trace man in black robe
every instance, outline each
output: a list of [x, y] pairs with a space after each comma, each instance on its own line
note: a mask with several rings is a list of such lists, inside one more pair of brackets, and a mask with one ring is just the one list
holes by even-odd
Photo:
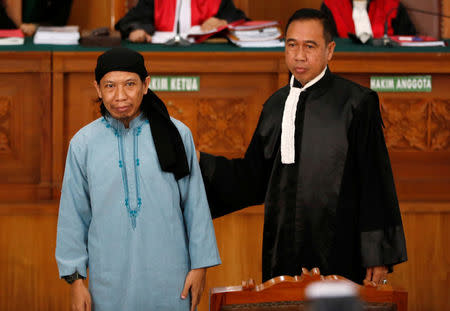
[[[180, 0], [139, 0], [136, 6], [129, 11], [115, 26], [115, 29], [120, 31], [123, 38], [127, 38], [133, 42], [151, 42], [152, 36], [155, 31], [175, 31], [173, 21], [177, 14], [176, 11], [181, 2]], [[233, 0], [191, 0], [189, 16], [193, 17], [191, 26], [200, 25], [203, 31], [208, 31], [220, 27], [237, 20], [247, 19], [244, 12], [235, 7]], [[181, 10], [180, 14], [186, 11]]]
[[213, 217], [218, 217], [252, 205], [265, 203], [265, 214], [263, 238], [263, 281], [281, 275], [299, 275], [302, 267], [310, 268], [319, 267], [323, 275], [338, 274], [359, 283], [377, 284], [383, 282], [392, 266], [407, 260], [404, 233], [388, 153], [384, 139], [378, 97], [375, 92], [331, 73], [327, 66], [332, 57], [335, 45], [332, 39], [330, 22], [322, 12], [310, 9], [298, 10], [290, 19], [286, 29], [286, 64], [292, 74], [290, 84], [276, 91], [265, 103], [256, 129], [244, 158], [230, 160], [201, 152], [200, 164]]

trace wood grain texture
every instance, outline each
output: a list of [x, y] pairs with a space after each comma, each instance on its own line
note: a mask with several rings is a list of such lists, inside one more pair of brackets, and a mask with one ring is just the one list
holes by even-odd
[[0, 199], [4, 201], [51, 199], [52, 195], [51, 172], [51, 87], [51, 54], [47, 52], [20, 53], [2, 52], [0, 58], [0, 193]]
[[[65, 310], [69, 305], [68, 287], [57, 279], [56, 265], [53, 258], [56, 231], [57, 203], [47, 203], [43, 200], [58, 197], [68, 143], [76, 131], [99, 115], [93, 84], [93, 71], [98, 52], [59, 52], [51, 53], [31, 52], [17, 53], [1, 52], [0, 57], [0, 112], [0, 241], [0, 274], [7, 276], [0, 279], [0, 288], [8, 288], [0, 293], [0, 310], [23, 310], [25, 306], [34, 310]], [[409, 290], [409, 310], [444, 310], [449, 307], [448, 296], [445, 290], [449, 287], [449, 218], [450, 186], [449, 97], [448, 88], [450, 68], [450, 56], [440, 53], [375, 54], [336, 53], [331, 68], [334, 72], [368, 87], [372, 72], [390, 75], [425, 73], [432, 74], [433, 90], [429, 93], [379, 93], [380, 103], [386, 123], [386, 135], [405, 226], [410, 261], [399, 266], [391, 277], [392, 282]], [[283, 53], [272, 52], [244, 53], [176, 53], [144, 52], [146, 63], [152, 74], [200, 76], [200, 92], [158, 92], [174, 117], [183, 121], [191, 128], [196, 144], [206, 151], [231, 157], [242, 155], [251, 138], [264, 102], [275, 90], [288, 82]], [[240, 284], [243, 279], [253, 278], [257, 282], [261, 282], [261, 254], [263, 219], [262, 207], [251, 207], [239, 212], [214, 220], [223, 265], [210, 269], [208, 276], [208, 287]], [[200, 311], [207, 311], [207, 296], [204, 295]], [[30, 203], [6, 203], [25, 201]]]
[[[0, 305], [0, 310], [17, 311], [27, 310], [46, 311], [68, 310], [70, 301], [69, 288], [64, 281], [59, 280], [54, 256], [58, 202], [43, 202], [38, 204], [34, 203], [0, 204], [0, 272], [3, 276], [0, 280]], [[394, 285], [408, 290], [408, 311], [437, 311], [449, 309], [448, 289], [450, 285], [450, 252], [448, 246], [450, 242], [450, 202], [401, 202], [402, 215], [406, 237], [409, 261], [396, 267], [394, 273], [389, 276], [389, 281]], [[253, 278], [256, 283], [261, 283], [261, 261], [262, 233], [264, 212], [262, 206], [255, 206], [214, 220], [216, 236], [223, 265], [208, 269], [206, 288], [234, 285], [240, 285], [242, 280]], [[199, 311], [208, 311], [208, 296], [206, 291], [203, 296]]]
[[82, 31], [83, 30], [92, 29], [100, 27], [109, 27], [111, 24], [111, 19], [113, 15], [112, 7], [111, 3], [114, 1], [108, 0], [98, 0], [94, 1], [88, 0], [73, 0], [71, 11], [67, 24], [72, 25], [78, 25]]

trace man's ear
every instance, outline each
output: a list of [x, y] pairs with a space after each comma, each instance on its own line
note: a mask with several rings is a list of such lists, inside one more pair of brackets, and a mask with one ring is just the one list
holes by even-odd
[[328, 43], [327, 48], [327, 60], [330, 61], [331, 61], [334, 51], [336, 44], [334, 41], [330, 41], [332, 42]]
[[150, 76], [147, 76], [144, 81], [144, 87], [145, 85], [144, 94], [147, 94], [149, 88], [150, 80], [151, 79]]
[[96, 90], [99, 98], [102, 99], [102, 97], [99, 84], [98, 85], [97, 81], [93, 81], [95, 82], [93, 83]]

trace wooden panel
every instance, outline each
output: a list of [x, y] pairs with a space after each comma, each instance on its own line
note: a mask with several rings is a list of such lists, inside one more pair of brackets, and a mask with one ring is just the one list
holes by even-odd
[[5, 201], [47, 199], [51, 199], [51, 144], [50, 135], [51, 131], [50, 72], [50, 53], [0, 53], [0, 177], [0, 200]]
[[[380, 93], [382, 112], [386, 122], [386, 135], [402, 209], [407, 237], [410, 261], [398, 267], [398, 272], [392, 276], [392, 281], [410, 290], [409, 310], [438, 310], [448, 308], [448, 301], [442, 289], [449, 286], [449, 253], [445, 248], [449, 241], [450, 154], [448, 74], [450, 70], [450, 57], [443, 53], [428, 54], [422, 53], [337, 53], [330, 66], [333, 71], [368, 87], [371, 73], [391, 75], [410, 74], [432, 74], [433, 91], [429, 93]], [[0, 162], [0, 178], [10, 183], [0, 185], [0, 200], [25, 200], [49, 198], [48, 191], [55, 184], [53, 197], [57, 197], [63, 171], [67, 145], [72, 135], [84, 125], [98, 116], [98, 104], [94, 103], [96, 94], [92, 84], [94, 77], [93, 72], [98, 52], [80, 53], [66, 53], [53, 54], [52, 97], [50, 93], [50, 53], [1, 53], [0, 61], [0, 158], [11, 162]], [[200, 93], [159, 92], [159, 96], [166, 102], [172, 115], [186, 123], [192, 130], [196, 144], [203, 150], [228, 156], [242, 155], [253, 131], [265, 99], [278, 88], [287, 83], [287, 74], [283, 53], [144, 53], [146, 64], [152, 74], [201, 76]], [[0, 205], [0, 274], [8, 276], [0, 281], [0, 287], [9, 289], [0, 293], [14, 298], [7, 300], [0, 296], [0, 310], [22, 310], [26, 304], [36, 310], [64, 310], [69, 304], [68, 287], [58, 279], [53, 257], [57, 204], [38, 204]], [[252, 277], [260, 283], [263, 215], [262, 207], [254, 207], [214, 220], [223, 265], [209, 270], [208, 287], [239, 284], [242, 279]], [[14, 158], [10, 154], [14, 149], [30, 151], [19, 153], [15, 172], [8, 171]], [[428, 261], [433, 262], [433, 271], [438, 268], [440, 272], [428, 275]], [[206, 310], [207, 300], [205, 295], [200, 310]], [[40, 107], [39, 113], [30, 113], [31, 107]], [[412, 200], [426, 200], [426, 203], [405, 203]], [[440, 200], [448, 203], [431, 203]]]
[[242, 9], [244, 9], [248, 17], [255, 20], [276, 20], [280, 22], [282, 27], [283, 31], [290, 16], [297, 10], [303, 8], [312, 8], [319, 9], [322, 2], [321, 0], [304, 0], [300, 1], [296, 0], [272, 1], [264, 0], [266, 1], [259, 1], [253, 0], [243, 1], [235, 0], [236, 6], [240, 7], [240, 2], [242, 2]]
[[109, 27], [111, 23], [112, 12], [111, 5], [112, 1], [108, 0], [97, 0], [93, 1], [89, 0], [73, 0], [71, 11], [68, 22], [68, 24], [73, 25], [78, 25], [81, 30], [87, 29], [91, 29], [99, 27]]
[[11, 216], [0, 216], [0, 260], [1, 272], [4, 276], [0, 282], [0, 310], [8, 310], [12, 311], [27, 310], [69, 310], [69, 286], [58, 279], [58, 272], [54, 257], [56, 233], [56, 215], [46, 216]]
[[[279, 53], [185, 53], [181, 56], [177, 53], [143, 53], [146, 60], [146, 67], [151, 69], [151, 74], [200, 76], [200, 92], [160, 92], [160, 96], [167, 104], [174, 116], [190, 126], [197, 144], [203, 150], [213, 152], [217, 151], [229, 156], [238, 156], [244, 152], [254, 131], [262, 104], [278, 86], [278, 73], [280, 69]], [[95, 90], [93, 86], [93, 72], [98, 53], [54, 53], [54, 117], [53, 121], [54, 127], [62, 130], [54, 132], [54, 179], [59, 186], [62, 179], [64, 162], [70, 139], [80, 128], [99, 116]], [[60, 192], [55, 189], [55, 197]]]
[[[0, 204], [0, 275], [0, 289], [0, 310], [16, 311], [31, 310], [59, 311], [69, 309], [70, 297], [69, 288], [64, 281], [59, 280], [54, 255], [57, 214], [57, 203], [43, 203], [39, 204]], [[407, 243], [409, 262], [396, 266], [394, 274], [389, 275], [389, 279], [394, 285], [405, 288], [408, 292], [408, 301], [409, 311], [432, 311], [449, 310], [448, 289], [450, 285], [450, 252], [448, 246], [450, 242], [450, 202], [400, 202]], [[240, 285], [243, 279], [253, 278], [257, 283], [261, 282], [261, 254], [263, 221], [264, 213], [262, 207], [251, 207], [244, 210], [216, 219], [214, 223], [222, 264], [208, 270], [206, 291], [203, 296], [199, 311], [206, 311], [208, 304], [207, 290], [212, 287], [231, 285]]]
[[[442, 17], [441, 20], [441, 33], [443, 38], [450, 38], [450, 19], [445, 17]], [[450, 16], [450, 2], [448, 1], [443, 0], [441, 1], [442, 7], [441, 12], [443, 15]]]

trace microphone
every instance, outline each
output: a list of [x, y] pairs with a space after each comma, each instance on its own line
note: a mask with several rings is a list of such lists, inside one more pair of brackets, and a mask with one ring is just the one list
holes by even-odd
[[174, 45], [187, 46], [191, 45], [191, 42], [188, 40], [182, 37], [180, 33], [180, 23], [181, 5], [181, 1], [177, 1], [177, 15], [178, 17], [176, 27], [176, 33], [174, 37], [165, 42], [165, 45], [173, 46]]
[[384, 34], [382, 38], [377, 38], [372, 39], [372, 45], [375, 46], [397, 46], [398, 44], [391, 39], [388, 35], [388, 25], [389, 17], [392, 13], [393, 11], [399, 9], [397, 8], [391, 8], [386, 15], [384, 27]]
[[[387, 13], [384, 28], [384, 34], [382, 38], [376, 39], [372, 39], [372, 42], [373, 46], [398, 46], [398, 44], [391, 39], [388, 35], [388, 21], [389, 17], [394, 10], [399, 9], [397, 8], [393, 8]], [[450, 16], [435, 12], [427, 11], [419, 9], [404, 6], [406, 10], [420, 13], [430, 15], [441, 17], [450, 18]]]

